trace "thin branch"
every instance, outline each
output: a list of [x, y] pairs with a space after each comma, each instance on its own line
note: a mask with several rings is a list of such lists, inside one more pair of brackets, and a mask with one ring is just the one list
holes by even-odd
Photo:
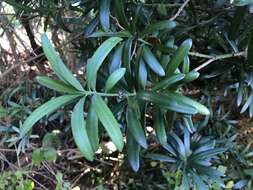
[[191, 52], [187, 53], [191, 56], [200, 57], [202, 58], [213, 59], [215, 56], [203, 54], [198, 52]]
[[191, 0], [186, 0], [181, 6], [178, 10], [176, 14], [171, 18], [170, 17], [170, 21], [173, 21], [178, 17], [185, 7], [190, 1]]
[[[202, 64], [193, 70], [198, 71], [209, 65], [211, 63], [215, 61], [225, 59], [234, 57], [238, 57], [245, 56], [246, 52], [245, 54], [245, 51], [241, 52], [235, 53], [220, 55], [218, 56], [214, 56], [210, 59]], [[203, 53], [202, 55], [204, 55]]]
[[3, 73], [0, 75], [0, 80], [1, 80], [10, 73], [14, 70], [25, 64], [27, 64], [32, 61], [38, 59], [38, 58], [43, 56], [44, 55], [43, 53], [41, 54], [37, 55], [39, 56], [33, 57], [32, 58], [27, 60], [28, 61], [21, 62], [15, 65], [14, 65], [8, 69]]

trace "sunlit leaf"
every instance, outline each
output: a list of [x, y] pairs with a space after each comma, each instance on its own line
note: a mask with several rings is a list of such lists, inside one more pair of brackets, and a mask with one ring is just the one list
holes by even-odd
[[108, 134], [119, 151], [122, 151], [124, 145], [123, 138], [122, 134], [119, 127], [120, 127], [117, 121], [113, 115], [111, 111], [101, 97], [97, 95], [94, 95], [92, 98], [93, 105], [100, 122], [102, 123]]
[[65, 96], [61, 96], [48, 101], [33, 111], [31, 115], [27, 118], [21, 127], [20, 132], [20, 136], [22, 137], [26, 135], [32, 128], [35, 123], [45, 116], [53, 112], [63, 106], [71, 102], [80, 96], [81, 95], [63, 95]]
[[103, 62], [107, 56], [111, 51], [122, 39], [117, 37], [111, 37], [101, 44], [99, 47], [95, 52], [91, 59], [88, 60], [87, 69], [87, 78], [88, 86], [94, 90], [96, 89], [96, 85], [97, 73]]
[[74, 140], [77, 146], [81, 152], [83, 156], [87, 159], [91, 161], [94, 159], [93, 156], [94, 153], [87, 133], [86, 124], [85, 124], [83, 111], [84, 107], [85, 97], [78, 102], [74, 108], [73, 112], [71, 116], [71, 127]]
[[157, 59], [153, 54], [150, 49], [146, 46], [144, 46], [143, 49], [143, 57], [145, 61], [151, 70], [153, 71], [160, 76], [165, 76], [165, 72], [163, 68], [160, 64]]
[[105, 91], [107, 92], [111, 90], [124, 75], [126, 71], [126, 69], [125, 68], [121, 68], [119, 69], [114, 71], [109, 77], [106, 82], [105, 87]]
[[79, 82], [73, 75], [70, 71], [65, 65], [58, 54], [55, 50], [48, 38], [46, 34], [42, 34], [41, 36], [42, 46], [44, 52], [48, 60], [52, 67], [52, 68], [58, 77], [65, 82], [68, 83], [78, 90], [80, 91], [84, 91], [84, 90], [82, 86]]
[[161, 30], [170, 30], [174, 28], [175, 26], [176, 28], [176, 23], [173, 21], [165, 20], [167, 21], [162, 21], [154, 22], [154, 24], [149, 25], [145, 28], [141, 34], [141, 36], [155, 32]]
[[77, 94], [81, 92], [71, 86], [70, 85], [58, 80], [51, 79], [47, 77], [45, 77], [39, 76], [41, 77], [37, 77], [37, 79], [38, 83], [44, 86], [53, 90], [65, 93], [72, 94]]
[[140, 146], [136, 141], [133, 136], [132, 133], [128, 132], [127, 135], [127, 152], [128, 160], [133, 170], [136, 172], [139, 170], [140, 164]]
[[108, 31], [110, 28], [110, 8], [111, 0], [100, 0], [100, 8], [99, 10], [100, 22], [102, 26], [104, 31]]
[[144, 101], [150, 102], [156, 104], [156, 105], [176, 112], [188, 114], [195, 114], [197, 113], [197, 109], [191, 105], [187, 104], [186, 104], [183, 102], [181, 102], [175, 101], [173, 97], [165, 95], [160, 93], [151, 92], [145, 91], [147, 92], [140, 92], [137, 94], [137, 98]]
[[183, 61], [185, 57], [188, 53], [192, 45], [192, 40], [190, 39], [188, 39], [184, 41], [179, 47], [173, 55], [170, 62], [167, 67], [166, 70], [166, 74], [167, 76], [171, 76], [179, 66], [182, 61]]
[[144, 131], [138, 118], [138, 114], [133, 107], [128, 107], [127, 110], [127, 125], [128, 129], [133, 136], [136, 142], [144, 148], [147, 148], [148, 145], [147, 144], [146, 137]]

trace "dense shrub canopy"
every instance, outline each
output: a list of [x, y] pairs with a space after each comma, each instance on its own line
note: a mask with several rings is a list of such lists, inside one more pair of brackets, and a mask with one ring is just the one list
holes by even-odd
[[[194, 189], [199, 190], [218, 189], [252, 189], [252, 175], [251, 118], [253, 114], [253, 88], [252, 67], [253, 61], [252, 0], [212, 0], [204, 1], [188, 0], [182, 1], [124, 0], [95, 0], [49, 1], [3, 0], [0, 4], [0, 21], [1, 27], [0, 50], [2, 56], [0, 60], [0, 129], [3, 140], [0, 144], [0, 159], [3, 164], [0, 189], [10, 187], [24, 190], [38, 188], [46, 189], [99, 188], [139, 189], [145, 187], [151, 189]], [[121, 176], [129, 176], [129, 180]]]

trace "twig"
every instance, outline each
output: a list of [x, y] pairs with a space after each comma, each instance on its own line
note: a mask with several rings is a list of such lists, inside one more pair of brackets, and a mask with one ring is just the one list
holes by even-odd
[[245, 51], [241, 52], [235, 53], [220, 55], [218, 56], [214, 56], [210, 59], [199, 66], [193, 70], [198, 71], [209, 65], [211, 63], [215, 61], [225, 59], [234, 57], [238, 57], [245, 56]]
[[126, 30], [125, 29], [119, 22], [117, 18], [112, 16], [112, 15], [109, 16], [115, 21], [117, 26], [122, 30]]
[[43, 53], [38, 55], [35, 57], [31, 57], [33, 58], [26, 60], [28, 61], [21, 62], [15, 65], [14, 65], [7, 70], [3, 73], [0, 75], [0, 81], [2, 79], [11, 72], [16, 69], [23, 65], [28, 63], [32, 61], [37, 59], [38, 58], [43, 56], [44, 54]]
[[198, 57], [210, 59], [212, 59], [216, 56], [208, 55], [196, 52], [189, 52], [188, 55]]
[[171, 18], [170, 17], [170, 21], [173, 21], [178, 17], [185, 7], [190, 1], [191, 0], [186, 0], [181, 6], [178, 10], [176, 14]]

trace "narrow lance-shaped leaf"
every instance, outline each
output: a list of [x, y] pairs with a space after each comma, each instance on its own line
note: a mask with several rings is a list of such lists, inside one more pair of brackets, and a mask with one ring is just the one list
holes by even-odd
[[84, 37], [89, 38], [87, 37], [91, 37], [90, 36], [94, 31], [98, 25], [99, 24], [99, 20], [96, 16], [88, 25], [84, 30]]
[[184, 80], [183, 78], [183, 82], [190, 82], [196, 80], [200, 75], [200, 73], [196, 71], [195, 72], [194, 70], [186, 74]]
[[230, 19], [230, 26], [228, 31], [228, 35], [231, 40], [236, 40], [237, 34], [238, 36], [238, 32], [240, 29], [240, 27], [244, 20], [244, 17], [247, 13], [247, 8], [246, 6], [244, 7], [237, 7], [234, 14], [232, 19]]
[[182, 72], [185, 74], [189, 72], [190, 68], [190, 60], [188, 55], [186, 56], [185, 56], [183, 61]]
[[196, 188], [197, 186], [198, 190], [208, 190], [208, 189], [207, 185], [203, 182], [202, 178], [197, 175], [196, 174], [196, 173], [191, 171], [191, 175], [192, 175], [194, 180], [193, 181], [195, 185]]
[[97, 95], [94, 95], [92, 98], [93, 105], [100, 122], [101, 122], [108, 134], [119, 151], [122, 151], [124, 145], [122, 133], [121, 133], [118, 122], [117, 121], [113, 115], [111, 111], [101, 97]]
[[186, 160], [187, 158], [186, 152], [186, 148], [184, 144], [180, 138], [173, 132], [171, 132], [168, 137], [169, 137], [168, 141], [172, 141], [173, 140], [176, 147], [179, 153], [179, 155], [182, 159]]
[[159, 141], [159, 143], [163, 145], [167, 143], [167, 138], [166, 129], [165, 125], [164, 118], [163, 114], [160, 108], [156, 108], [155, 116], [154, 127], [158, 141]]
[[171, 96], [168, 96], [164, 94], [152, 92], [144, 91], [145, 92], [141, 92], [137, 93], [137, 97], [140, 101], [141, 100], [153, 103], [160, 107], [166, 108], [166, 109], [177, 112], [187, 114], [195, 114], [197, 113], [197, 109], [194, 107], [188, 104], [186, 104], [182, 102], [175, 101]]
[[240, 113], [241, 113], [245, 112], [250, 105], [253, 100], [253, 93], [251, 93], [251, 94], [242, 108]]
[[139, 65], [138, 76], [139, 83], [143, 89], [145, 89], [147, 82], [147, 69], [144, 61], [142, 60], [144, 59], [140, 59]]
[[197, 110], [198, 110], [199, 113], [205, 115], [209, 115], [210, 113], [210, 111], [203, 105], [185, 96], [181, 95], [177, 93], [172, 92], [168, 92], [167, 95], [171, 98], [178, 102], [178, 103], [182, 103], [193, 107]]
[[57, 80], [51, 79], [47, 77], [39, 76], [41, 77], [37, 77], [37, 81], [40, 82], [38, 83], [46, 87], [56, 91], [70, 94], [77, 94], [81, 92], [71, 86], [61, 81]]
[[48, 101], [33, 111], [31, 115], [27, 118], [21, 127], [20, 132], [20, 136], [22, 137], [26, 135], [31, 129], [34, 124], [42, 118], [47, 115], [53, 112], [63, 106], [71, 102], [75, 99], [81, 95], [63, 95], [65, 96], [61, 96]]
[[113, 55], [113, 57], [110, 65], [109, 66], [109, 73], [111, 74], [116, 70], [120, 68], [121, 68], [122, 61], [122, 57], [123, 45], [119, 45], [116, 49]]
[[166, 78], [160, 82], [154, 85], [155, 86], [151, 89], [154, 90], [165, 89], [178, 82], [184, 79], [185, 77], [185, 75], [183, 74], [176, 74], [172, 76], [171, 76], [167, 78]]
[[188, 39], [184, 41], [176, 51], [172, 57], [171, 60], [166, 69], [166, 75], [168, 76], [172, 75], [179, 66], [182, 61], [183, 61], [185, 57], [188, 53], [192, 45], [192, 40], [190, 39]]
[[100, 0], [100, 8], [99, 12], [100, 18], [100, 22], [104, 31], [108, 31], [110, 28], [110, 8], [111, 0]]
[[125, 27], [128, 28], [129, 26], [125, 13], [124, 5], [124, 1], [122, 0], [116, 0], [118, 1], [113, 1], [115, 4], [115, 6], [117, 17], [118, 18], [120, 23]]
[[96, 83], [97, 73], [103, 62], [107, 56], [116, 45], [121, 41], [122, 41], [122, 38], [116, 37], [111, 37], [100, 45], [99, 47], [95, 52], [91, 59], [88, 60], [87, 69], [87, 78], [88, 86], [94, 90], [95, 90], [96, 86]]
[[83, 111], [85, 99], [85, 97], [81, 99], [80, 100], [76, 105], [71, 116], [71, 127], [74, 140], [77, 146], [81, 152], [83, 156], [87, 159], [91, 161], [94, 159], [93, 156], [94, 153], [92, 147], [91, 143], [90, 143], [86, 128], [86, 124], [85, 124]]
[[124, 75], [126, 71], [126, 69], [125, 68], [121, 68], [119, 69], [114, 71], [109, 77], [106, 82], [105, 87], [105, 91], [107, 92], [111, 90]]
[[127, 125], [128, 129], [133, 136], [136, 141], [139, 144], [144, 148], [147, 148], [148, 145], [147, 144], [146, 137], [144, 131], [142, 127], [139, 119], [138, 118], [138, 113], [132, 107], [128, 107], [127, 110]]
[[140, 146], [135, 140], [132, 134], [128, 131], [127, 134], [127, 152], [128, 160], [133, 170], [136, 172], [139, 170], [140, 164], [140, 148], [141, 150]]
[[165, 73], [163, 68], [160, 64], [157, 59], [153, 54], [150, 49], [146, 46], [143, 46], [143, 55], [144, 59], [148, 65], [150, 69], [160, 76], [165, 76]]
[[71, 85], [75, 88], [80, 91], [84, 91], [83, 87], [82, 86], [79, 82], [73, 75], [70, 71], [65, 65], [62, 61], [60, 57], [55, 50], [49, 40], [46, 34], [42, 34], [41, 36], [42, 46], [44, 52], [50, 64], [51, 64], [52, 68], [58, 77], [65, 82]]
[[131, 75], [132, 73], [131, 62], [132, 50], [133, 40], [130, 38], [124, 42], [123, 55], [123, 67], [127, 68], [126, 69], [126, 74], [125, 78], [128, 83], [128, 84], [132, 84], [132, 82], [133, 84]]
[[161, 30], [170, 30], [174, 28], [175, 26], [176, 28], [176, 23], [173, 21], [165, 20], [167, 21], [162, 21], [156, 22], [153, 24], [151, 24], [145, 28], [141, 34], [141, 36], [155, 32]]
[[91, 102], [91, 104], [89, 108], [86, 124], [87, 132], [89, 138], [94, 151], [96, 151], [99, 147], [99, 137], [98, 122], [98, 118], [93, 106]]
[[183, 118], [183, 122], [184, 124], [187, 128], [190, 133], [192, 133], [196, 131], [196, 130], [193, 124], [192, 120], [192, 116], [190, 115], [184, 115]]

